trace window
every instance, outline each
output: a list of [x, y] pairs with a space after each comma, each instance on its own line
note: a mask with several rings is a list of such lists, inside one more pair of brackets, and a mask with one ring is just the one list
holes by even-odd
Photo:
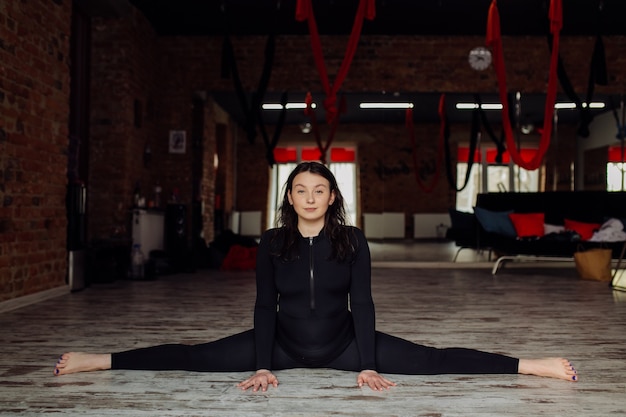
[[621, 146], [614, 146], [608, 148], [608, 159], [606, 176], [607, 186], [607, 191], [626, 191], [626, 162], [622, 162], [623, 159]]
[[[306, 161], [320, 161], [320, 150], [316, 147], [293, 146], [291, 147], [275, 148], [274, 155], [277, 163], [271, 171], [271, 183], [269, 192], [268, 227], [275, 227], [277, 209], [281, 205], [284, 194], [284, 186], [289, 175], [299, 162]], [[351, 147], [335, 147], [329, 149], [328, 158], [331, 162], [327, 165], [335, 177], [344, 199], [348, 224], [356, 225], [357, 216], [356, 155], [355, 149]]]
[[626, 163], [618, 162], [609, 162], [607, 165], [607, 191], [622, 191], [626, 190], [626, 172], [625, 174]]
[[[539, 170], [528, 171], [516, 165], [509, 164], [510, 159], [508, 153], [503, 154], [502, 163], [496, 163], [496, 150], [489, 149], [477, 154], [474, 159], [474, 163], [467, 186], [461, 191], [456, 194], [456, 210], [467, 212], [472, 212], [476, 202], [477, 193], [488, 192], [516, 191], [521, 192], [536, 192], [539, 188]], [[468, 164], [467, 162], [458, 162], [457, 167], [457, 189], [464, 184]], [[459, 147], [458, 161], [468, 161], [469, 149]], [[531, 157], [522, 151], [522, 157], [527, 158]], [[535, 152], [530, 149], [525, 152]]]

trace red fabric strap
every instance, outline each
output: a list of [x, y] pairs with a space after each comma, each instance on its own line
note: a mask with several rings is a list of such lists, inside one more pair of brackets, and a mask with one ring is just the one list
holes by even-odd
[[553, 40], [550, 64], [550, 68], [544, 113], [544, 124], [538, 150], [530, 161], [524, 160], [517, 149], [509, 116], [506, 80], [506, 73], [504, 61], [500, 25], [500, 19], [496, 0], [492, 0], [489, 10], [488, 17], [486, 43], [492, 50], [494, 65], [498, 82], [500, 100], [502, 104], [502, 120], [508, 151], [513, 161], [522, 168], [529, 170], [535, 170], [539, 168], [550, 144], [554, 111], [558, 82], [557, 71], [558, 63], [560, 32], [562, 25], [562, 0], [551, 0], [549, 12], [550, 24], [550, 30], [553, 36]]
[[375, 0], [360, 0], [345, 55], [334, 83], [331, 88], [327, 72], [318, 31], [313, 11], [312, 0], [298, 0], [296, 8], [296, 20], [299, 21], [307, 20], [308, 24], [313, 55], [316, 65], [326, 97], [323, 103], [326, 113], [327, 123], [332, 124], [338, 116], [339, 111], [337, 108], [337, 94], [341, 85], [345, 79], [357, 48], [363, 23], [364, 17], [371, 21], [375, 16]]

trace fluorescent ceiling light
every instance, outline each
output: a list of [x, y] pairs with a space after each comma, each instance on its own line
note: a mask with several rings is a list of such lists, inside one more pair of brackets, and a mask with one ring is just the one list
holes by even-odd
[[474, 103], [456, 103], [455, 108], [461, 110], [470, 110], [478, 108], [478, 104]]
[[500, 110], [503, 108], [502, 104], [496, 103], [486, 103], [481, 105], [481, 108], [487, 110]]
[[413, 103], [401, 102], [379, 102], [365, 103], [363, 102], [358, 105], [362, 109], [405, 109], [414, 107]]
[[554, 108], [557, 109], [574, 109], [576, 108], [576, 104], [572, 102], [566, 102], [562, 103], [555, 103]]
[[[574, 109], [576, 108], [576, 104], [571, 102], [565, 102], [563, 103], [555, 103], [555, 109]], [[592, 102], [589, 104], [589, 108], [592, 108], [601, 109], [605, 107], [605, 103], [601, 102]], [[582, 103], [582, 107], [587, 107], [587, 103]]]
[[[262, 105], [262, 109], [267, 110], [281, 110], [283, 109], [283, 105], [279, 103], [263, 103]], [[287, 110], [294, 109], [304, 109], [307, 107], [306, 103], [288, 103], [284, 106]], [[312, 102], [311, 107], [312, 108], [316, 108], [316, 104]]]
[[[400, 109], [413, 108], [415, 104], [406, 102], [376, 102], [366, 103], [364, 102], [359, 104], [360, 109]], [[454, 106], [459, 110], [472, 110], [478, 108], [478, 103], [460, 102]], [[502, 110], [502, 105], [498, 103], [482, 103], [481, 108], [485, 110]], [[576, 104], [572, 102], [563, 102], [561, 103], [555, 103], [555, 109], [576, 109]], [[261, 107], [265, 110], [282, 110], [283, 108], [282, 104], [278, 103], [264, 103]], [[306, 109], [306, 103], [299, 102], [297, 103], [287, 103], [285, 108], [289, 110], [294, 109]], [[595, 109], [602, 109], [606, 107], [605, 102], [591, 102], [588, 107]], [[316, 103], [312, 103], [310, 107], [317, 108]], [[587, 103], [582, 103], [583, 107], [587, 107]]]
[[[478, 103], [462, 103], [460, 102], [456, 104], [456, 109], [463, 110], [472, 110], [478, 108]], [[555, 103], [554, 108], [557, 109], [576, 109], [576, 104], [572, 102], [563, 102], [561, 103]], [[481, 105], [481, 109], [490, 110], [501, 110], [503, 105], [496, 103], [485, 103]], [[605, 103], [601, 102], [593, 102], [589, 104], [590, 108], [600, 109], [605, 108]], [[587, 108], [587, 103], [583, 103], [582, 106]]]
[[[476, 103], [457, 103], [456, 105], [456, 109], [463, 110], [472, 110], [478, 108], [479, 105]], [[503, 104], [495, 103], [483, 103], [481, 106], [482, 109], [487, 110], [501, 110], [503, 106], [501, 105]]]

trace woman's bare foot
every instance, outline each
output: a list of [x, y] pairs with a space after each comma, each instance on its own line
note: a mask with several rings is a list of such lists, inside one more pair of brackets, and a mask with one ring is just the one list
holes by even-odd
[[93, 354], [78, 352], [70, 352], [61, 355], [53, 371], [56, 376], [80, 372], [103, 370], [111, 369], [111, 354]]
[[572, 381], [578, 381], [578, 376], [576, 370], [569, 360], [562, 358], [544, 358], [540, 359], [519, 359], [518, 373], [523, 374], [534, 375], [562, 379]]

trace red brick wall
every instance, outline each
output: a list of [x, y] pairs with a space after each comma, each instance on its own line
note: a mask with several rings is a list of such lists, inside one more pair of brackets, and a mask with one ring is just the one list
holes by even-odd
[[[467, 50], [484, 42], [482, 37], [462, 38], [363, 36], [344, 86], [351, 90], [468, 92], [496, 92], [497, 86], [493, 71], [479, 73], [470, 69], [466, 62]], [[337, 135], [349, 135], [353, 144], [357, 144], [360, 166], [361, 212], [405, 211], [409, 228], [412, 213], [427, 212], [445, 212], [455, 201], [442, 171], [433, 192], [428, 193], [420, 188], [415, 177], [408, 136], [403, 126], [353, 126], [344, 124], [339, 127]], [[232, 80], [221, 78], [221, 38], [169, 38], [161, 41], [171, 61], [177, 64], [170, 73], [177, 87], [189, 92], [195, 89], [211, 92], [232, 90]], [[282, 36], [277, 38], [275, 63], [268, 90], [317, 91], [323, 90], [309, 49], [308, 37]], [[509, 89], [529, 93], [544, 92], [547, 81], [549, 58], [545, 38], [505, 38], [504, 45]], [[269, 174], [264, 158], [264, 149], [259, 138], [251, 145], [240, 132], [237, 142], [236, 194], [233, 208], [237, 210], [265, 210]], [[261, 71], [266, 37], [233, 38], [233, 43], [240, 76], [246, 90], [255, 90]], [[588, 69], [577, 62], [587, 62], [594, 39], [582, 37], [563, 39], [561, 54], [571, 80], [578, 92], [585, 93]], [[559, 139], [550, 150], [548, 164], [558, 164], [558, 167], [548, 166], [545, 172], [547, 188], [556, 174], [559, 189], [568, 186], [569, 166], [574, 157], [573, 141], [575, 129], [560, 126]], [[440, 126], [417, 126], [420, 177], [426, 185], [432, 183], [434, 174], [428, 168], [437, 157], [436, 146]], [[321, 37], [331, 83], [343, 58], [347, 37]], [[624, 47], [623, 38], [605, 39], [611, 84], [621, 83], [624, 77], [619, 64]], [[280, 143], [309, 141], [314, 146], [313, 136], [304, 137], [295, 130], [285, 129]], [[453, 144], [467, 141], [467, 126], [454, 126]], [[597, 87], [597, 91], [609, 91], [610, 87]]]
[[583, 180], [585, 190], [606, 190], [606, 167], [607, 149], [604, 147], [600, 148], [585, 151], [584, 172], [585, 174]]
[[[167, 133], [160, 128], [161, 111], [157, 97], [161, 77], [156, 43], [157, 39], [146, 21], [138, 13], [121, 19], [95, 19], [92, 32], [93, 46], [91, 61], [91, 122], [89, 146], [88, 211], [88, 232], [90, 240], [128, 235], [130, 226], [130, 211], [135, 184], [139, 182], [142, 195], [152, 200], [156, 181], [163, 181], [160, 163], [166, 151]], [[150, 147], [153, 159], [145, 166], [143, 158], [146, 146]], [[136, 102], [139, 112], [136, 116]]]
[[33, 2], [4, 2], [0, 7], [0, 301], [60, 286], [65, 282], [66, 266], [66, 225], [65, 202], [67, 160], [69, 103], [69, 51], [71, 2]]
[[[454, 38], [369, 37], [363, 36], [344, 86], [351, 90], [468, 92], [496, 92], [497, 86], [493, 71], [478, 73], [470, 69], [466, 62], [467, 51], [484, 41], [480, 37], [464, 39]], [[428, 193], [418, 186], [410, 150], [410, 141], [403, 126], [355, 126], [343, 124], [339, 127], [337, 135], [349, 135], [358, 148], [361, 178], [361, 212], [405, 211], [409, 228], [412, 213], [427, 212], [445, 212], [454, 202], [454, 193], [450, 191], [444, 172], [439, 172], [439, 179], [433, 191]], [[544, 92], [547, 80], [549, 59], [545, 38], [509, 38], [504, 41], [509, 89], [529, 93]], [[283, 36], [277, 39], [275, 64], [269, 90], [321, 91], [321, 84], [311, 56], [307, 37]], [[178, 67], [186, 73], [185, 80], [195, 80], [199, 88], [209, 91], [232, 90], [231, 82], [220, 78], [220, 39], [191, 39], [184, 43], [179, 39], [166, 41], [176, 57], [174, 61], [187, 63]], [[242, 135], [237, 142], [237, 190], [235, 204], [236, 210], [266, 210], [268, 171], [263, 157], [264, 149], [258, 137], [255, 144], [248, 143]], [[244, 88], [251, 91], [256, 88], [262, 64], [265, 37], [233, 39], [235, 54]], [[556, 175], [559, 188], [568, 187], [569, 166], [574, 157], [574, 128], [560, 127], [559, 140], [553, 144], [549, 155], [556, 155], [547, 164], [558, 164], [557, 168], [547, 167], [545, 174], [547, 187], [553, 187], [549, 181]], [[570, 78], [578, 92], [586, 92], [587, 70], [578, 61], [587, 62], [593, 43], [593, 38], [563, 39], [562, 56]], [[417, 126], [420, 177], [426, 185], [432, 183], [435, 173], [428, 168], [437, 157], [436, 150], [439, 126]], [[323, 37], [325, 56], [331, 82], [343, 58], [346, 39]], [[613, 64], [621, 60], [620, 52], [624, 47], [622, 39], [607, 39], [606, 43], [611, 83], [619, 83], [625, 77], [620, 68]], [[304, 137], [291, 129], [285, 129], [280, 143], [309, 141], [314, 146], [313, 136]], [[454, 126], [457, 133], [452, 136], [453, 144], [467, 141], [467, 126]], [[608, 87], [598, 87], [596, 91], [609, 91]]]
[[227, 215], [233, 211], [235, 206], [235, 194], [236, 174], [235, 170], [236, 164], [236, 157], [235, 153], [236, 149], [234, 136], [238, 130], [229, 126], [232, 123], [220, 123], [216, 125], [216, 131], [217, 147], [219, 159], [219, 164], [216, 181], [216, 185], [221, 196], [221, 205], [225, 216], [224, 221], [227, 221]]
[[[215, 152], [215, 134], [216, 116], [213, 102], [208, 98], [200, 112], [204, 120], [204, 128], [199, 134], [201, 138], [194, 137], [193, 122], [193, 98], [206, 89], [203, 83], [208, 67], [201, 65], [203, 58], [194, 63], [193, 57], [203, 53], [202, 48], [182, 38], [157, 38], [149, 24], [138, 12], [121, 19], [98, 19], [93, 30], [92, 76], [91, 149], [90, 157], [89, 240], [131, 236], [130, 212], [135, 184], [140, 183], [140, 191], [149, 205], [154, 199], [154, 188], [157, 183], [162, 187], [162, 203], [166, 204], [176, 188], [179, 193], [179, 202], [187, 206], [188, 223], [191, 227], [191, 209], [193, 202], [193, 179], [194, 163], [201, 177], [197, 185], [205, 208], [203, 214], [205, 239], [212, 240], [213, 221], [214, 183], [213, 156]], [[172, 129], [186, 132], [185, 153], [169, 153], [169, 133]], [[136, 126], [135, 102], [140, 103], [142, 125]], [[144, 163], [143, 156], [146, 145], [152, 150], [150, 163]], [[199, 150], [204, 154], [195, 159]]]

